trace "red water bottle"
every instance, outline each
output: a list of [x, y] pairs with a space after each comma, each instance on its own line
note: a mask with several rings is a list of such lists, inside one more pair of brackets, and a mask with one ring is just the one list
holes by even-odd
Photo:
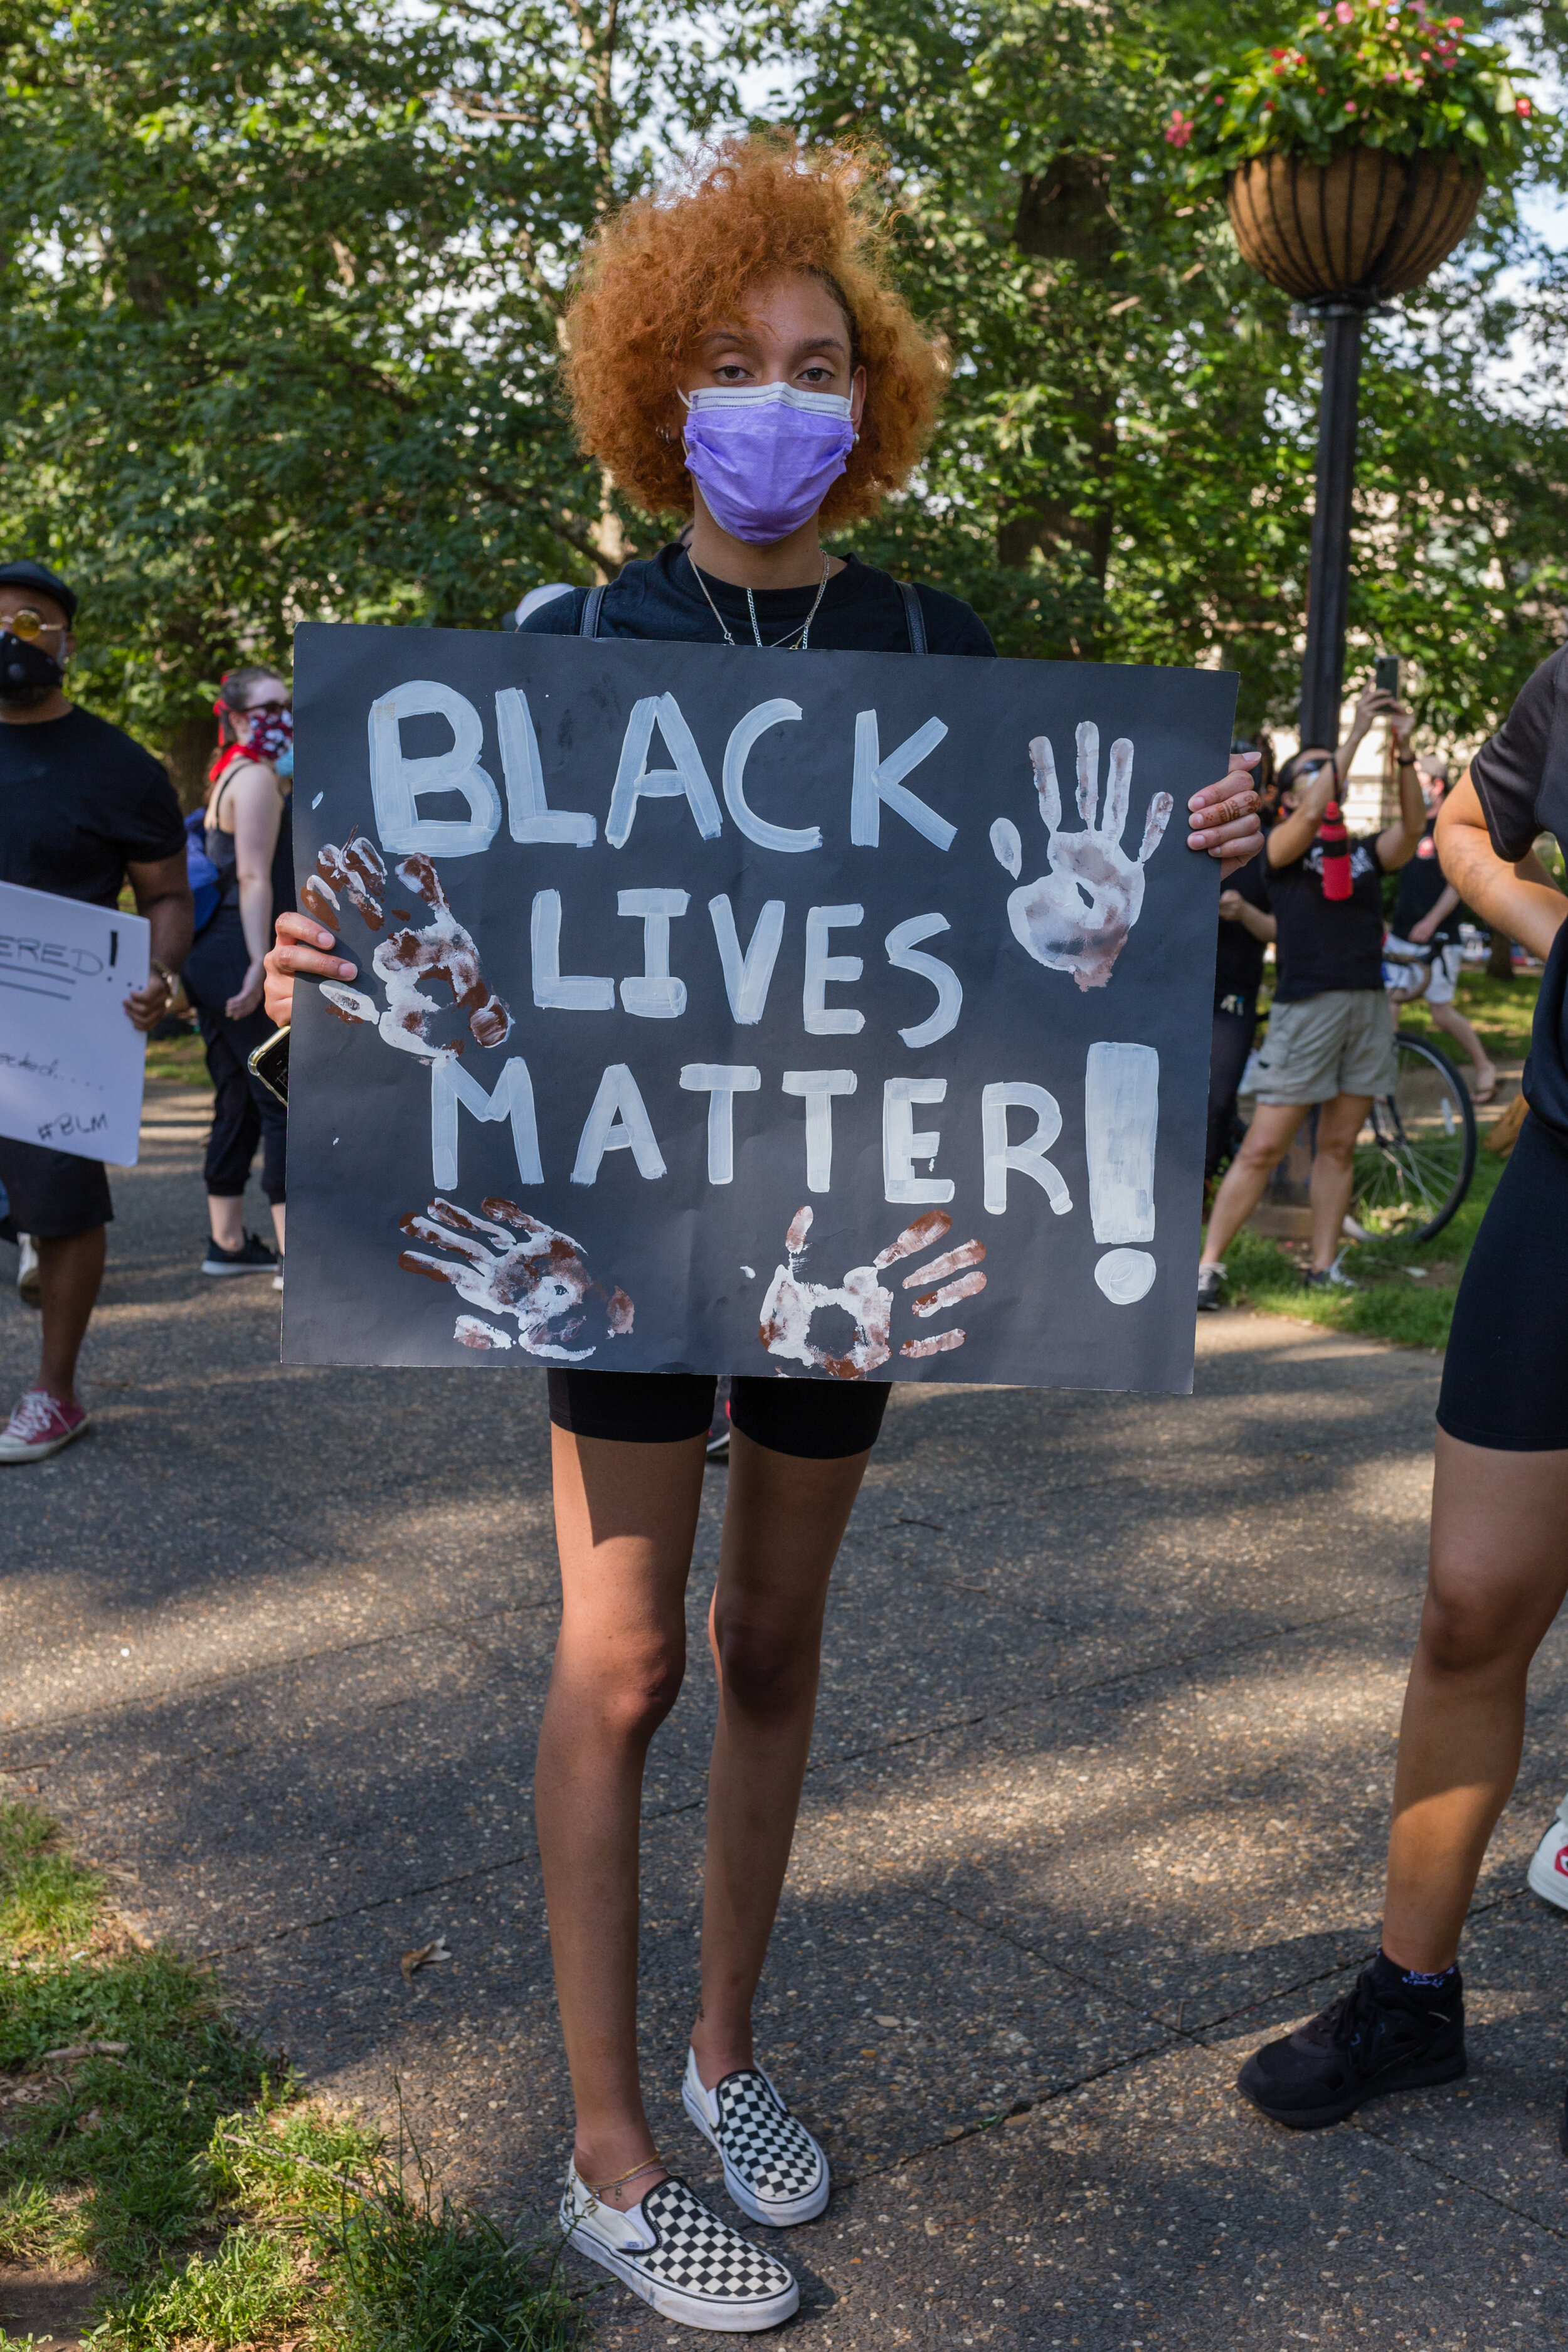
[[1319, 829], [1318, 839], [1322, 850], [1321, 869], [1323, 895], [1329, 901], [1345, 901], [1352, 897], [1351, 857], [1347, 834], [1340, 804], [1336, 800], [1329, 800]]

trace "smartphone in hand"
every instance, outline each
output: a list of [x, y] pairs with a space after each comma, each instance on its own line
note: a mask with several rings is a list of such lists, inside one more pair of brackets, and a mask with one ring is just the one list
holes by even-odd
[[1397, 698], [1400, 686], [1400, 657], [1395, 655], [1381, 655], [1375, 659], [1374, 682], [1380, 691], [1386, 692]]
[[290, 1027], [285, 1026], [279, 1029], [247, 1057], [247, 1070], [280, 1102], [287, 1104]]

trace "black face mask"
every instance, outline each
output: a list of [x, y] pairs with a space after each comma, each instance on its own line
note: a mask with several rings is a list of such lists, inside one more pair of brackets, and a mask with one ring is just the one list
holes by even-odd
[[0, 631], [0, 702], [25, 707], [41, 703], [62, 684], [64, 672], [60, 663], [37, 645]]

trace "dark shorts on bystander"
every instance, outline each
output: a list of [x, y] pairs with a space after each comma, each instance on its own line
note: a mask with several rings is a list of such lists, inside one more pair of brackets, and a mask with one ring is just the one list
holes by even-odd
[[9, 1214], [0, 1222], [0, 1238], [15, 1241], [21, 1233], [46, 1238], [61, 1238], [97, 1229], [113, 1220], [112, 1201], [102, 1162], [0, 1137], [0, 1182], [9, 1199]]

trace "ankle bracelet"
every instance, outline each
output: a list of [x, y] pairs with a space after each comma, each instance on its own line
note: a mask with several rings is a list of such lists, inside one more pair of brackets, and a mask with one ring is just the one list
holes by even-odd
[[624, 2185], [629, 2180], [652, 2168], [662, 2168], [662, 2159], [657, 2155], [639, 2163], [609, 2182], [603, 2184], [584, 2184], [594, 2197], [602, 2197]]

